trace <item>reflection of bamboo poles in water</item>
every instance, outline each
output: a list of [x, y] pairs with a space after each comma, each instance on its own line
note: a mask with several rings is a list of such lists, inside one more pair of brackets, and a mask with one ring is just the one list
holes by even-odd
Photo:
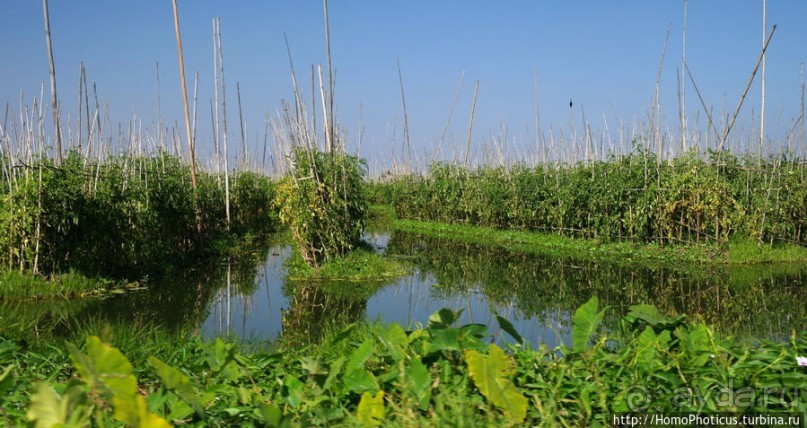
[[230, 335], [231, 307], [231, 261], [228, 256], [226, 283], [226, 319], [226, 332], [228, 337]]

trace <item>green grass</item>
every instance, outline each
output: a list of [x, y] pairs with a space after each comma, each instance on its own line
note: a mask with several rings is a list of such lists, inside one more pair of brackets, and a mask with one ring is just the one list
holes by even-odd
[[298, 253], [294, 252], [286, 263], [288, 271], [288, 279], [296, 280], [348, 281], [353, 282], [386, 281], [398, 278], [407, 274], [410, 270], [398, 260], [393, 258], [389, 258], [375, 252], [368, 248], [359, 248], [343, 256], [335, 258], [322, 264], [317, 268], [307, 265]]
[[733, 264], [785, 263], [795, 263], [807, 261], [807, 247], [789, 243], [772, 245], [761, 243], [757, 240], [748, 238], [738, 238], [730, 239], [727, 262]]
[[727, 249], [715, 244], [687, 244], [663, 246], [655, 243], [605, 242], [595, 239], [574, 238], [538, 232], [506, 230], [477, 226], [450, 224], [431, 221], [407, 220], [394, 220], [394, 227], [400, 230], [437, 237], [457, 239], [471, 243], [495, 245], [513, 250], [552, 256], [609, 261], [620, 264], [661, 265], [722, 264], [789, 263], [807, 261], [807, 248], [792, 244], [770, 246], [751, 240], [731, 240]]
[[109, 292], [116, 292], [126, 288], [137, 287], [139, 283], [124, 283], [88, 277], [72, 271], [45, 277], [28, 273], [22, 273], [15, 270], [0, 273], [0, 299], [17, 300], [78, 298], [102, 295]]

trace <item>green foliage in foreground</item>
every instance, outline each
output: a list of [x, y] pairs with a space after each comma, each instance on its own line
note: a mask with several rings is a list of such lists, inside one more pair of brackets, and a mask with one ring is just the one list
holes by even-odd
[[[595, 297], [573, 313], [572, 347], [533, 350], [526, 344], [509, 345], [506, 350], [489, 342], [486, 327], [476, 324], [454, 327], [458, 314], [445, 308], [431, 316], [426, 327], [408, 331], [397, 325], [364, 329], [349, 327], [318, 349], [286, 349], [276, 353], [242, 352], [235, 344], [189, 340], [132, 364], [116, 349], [91, 336], [82, 347], [50, 347], [44, 355], [8, 341], [0, 341], [0, 420], [14, 426], [33, 420], [37, 426], [105, 426], [118, 421], [136, 427], [182, 424], [190, 426], [509, 426], [526, 424], [540, 426], [610, 426], [609, 413], [628, 411], [794, 411], [804, 413], [807, 408], [807, 372], [796, 365], [796, 355], [807, 355], [807, 331], [793, 336], [788, 343], [764, 342], [751, 347], [717, 337], [708, 326], [664, 317], [653, 306], [633, 306], [616, 333], [605, 335], [598, 329], [603, 313]], [[520, 338], [508, 321], [499, 318], [501, 328], [520, 343]]]
[[522, 166], [468, 169], [454, 164], [434, 163], [425, 176], [410, 176], [370, 186], [373, 203], [392, 204], [399, 218], [427, 220], [511, 229], [539, 230], [567, 236], [660, 243], [697, 243], [708, 241], [724, 244], [732, 237], [742, 237], [768, 243], [787, 242], [807, 245], [807, 164], [800, 160], [783, 157], [762, 159], [723, 152], [711, 152], [703, 156], [693, 152], [668, 162], [659, 162], [654, 154], [639, 151], [617, 159], [573, 165], [540, 165], [533, 168]]
[[[163, 154], [145, 157], [124, 156], [108, 158], [99, 164], [84, 158], [77, 152], [70, 152], [59, 168], [47, 157], [35, 158], [36, 164], [25, 168], [14, 168], [3, 172], [9, 184], [0, 187], [0, 271], [14, 270], [49, 275], [72, 271], [91, 277], [138, 279], [219, 250], [213, 243], [228, 237], [225, 217], [225, 194], [223, 178], [199, 172], [197, 190], [194, 195], [187, 166], [179, 158]], [[240, 236], [268, 229], [273, 221], [269, 211], [274, 197], [274, 183], [266, 177], [244, 172], [231, 177], [232, 233]]]
[[366, 163], [358, 157], [340, 153], [311, 152], [302, 147], [295, 147], [292, 152], [290, 173], [278, 184], [276, 203], [280, 210], [279, 215], [281, 221], [289, 227], [291, 234], [304, 261], [311, 266], [316, 266], [322, 262], [346, 254], [358, 245], [366, 224], [368, 207], [364, 192], [364, 177], [366, 173]]

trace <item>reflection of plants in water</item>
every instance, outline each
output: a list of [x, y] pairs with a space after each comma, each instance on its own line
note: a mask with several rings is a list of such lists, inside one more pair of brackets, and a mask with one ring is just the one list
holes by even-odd
[[0, 336], [15, 339], [21, 339], [47, 337], [59, 326], [64, 324], [92, 306], [97, 306], [102, 302], [97, 298], [85, 298], [87, 299], [65, 300], [35, 301], [29, 300], [18, 301], [0, 300]]
[[[318, 343], [328, 333], [364, 319], [368, 298], [373, 293], [354, 292], [358, 289], [363, 289], [368, 285], [344, 282], [320, 284], [295, 281], [287, 281], [284, 286], [284, 294], [288, 297], [290, 306], [282, 311], [282, 330], [281, 341], [284, 346], [295, 347]], [[377, 286], [372, 288], [377, 291]]]
[[431, 274], [439, 285], [431, 291], [443, 298], [476, 289], [484, 293], [488, 300], [495, 305], [513, 305], [526, 316], [545, 320], [560, 313], [569, 314], [593, 295], [599, 295], [603, 304], [623, 308], [633, 304], [651, 303], [670, 315], [685, 313], [715, 325], [718, 330], [737, 335], [777, 337], [787, 336], [792, 330], [804, 329], [807, 324], [805, 304], [807, 290], [803, 285], [807, 277], [807, 267], [795, 265], [733, 268], [711, 267], [700, 270], [659, 270], [619, 267], [588, 261], [544, 257], [507, 251], [497, 247], [476, 245], [396, 231], [389, 242], [387, 253], [414, 258], [421, 272]]
[[146, 326], [159, 327], [175, 333], [192, 333], [207, 317], [218, 290], [227, 288], [228, 280], [232, 291], [246, 295], [254, 292], [257, 269], [265, 259], [269, 243], [256, 241], [251, 245], [243, 247], [228, 259], [212, 263], [207, 259], [194, 268], [171, 273], [148, 281], [148, 289], [106, 296], [102, 298], [62, 299], [47, 301], [26, 301], [12, 302], [0, 300], [0, 336], [23, 338], [68, 338], [77, 331], [89, 330], [91, 334], [97, 334], [99, 326]]

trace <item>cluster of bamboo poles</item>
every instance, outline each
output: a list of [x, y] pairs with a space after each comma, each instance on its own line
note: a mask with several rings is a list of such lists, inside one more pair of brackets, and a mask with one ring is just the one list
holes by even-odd
[[[481, 82], [475, 82], [464, 148], [444, 149], [464, 77], [460, 77], [445, 124], [432, 149], [417, 153], [412, 148], [402, 72], [399, 62], [398, 72], [403, 110], [403, 138], [399, 144], [393, 135], [389, 146], [391, 157], [372, 161], [370, 171], [373, 176], [425, 173], [433, 159], [444, 159], [466, 166], [492, 165], [505, 166], [514, 163], [537, 165], [588, 163], [620, 157], [637, 149], [654, 154], [658, 162], [669, 161], [692, 150], [701, 152], [726, 150], [736, 153], [756, 154], [758, 158], [780, 153], [792, 158], [802, 158], [807, 150], [805, 143], [804, 78], [802, 69], [801, 111], [781, 142], [765, 138], [764, 108], [765, 53], [776, 30], [775, 25], [768, 31], [765, 21], [765, 4], [763, 0], [763, 25], [762, 50], [734, 111], [717, 115], [702, 97], [692, 70], [686, 60], [686, 0], [683, 0], [684, 14], [681, 64], [678, 69], [679, 125], [677, 131], [664, 122], [659, 93], [669, 37], [669, 28], [663, 46], [650, 111], [628, 125], [621, 120], [614, 124], [603, 113], [601, 128], [594, 128], [581, 104], [578, 114], [570, 105], [568, 127], [542, 129], [539, 115], [538, 72], [535, 73], [535, 129], [515, 137], [500, 119], [498, 128], [472, 145], [477, 96]], [[286, 39], [294, 96], [292, 103], [284, 100], [273, 118], [266, 114], [262, 153], [250, 156], [241, 106], [240, 85], [236, 83], [241, 147], [240, 169], [260, 171], [275, 176], [286, 174], [289, 148], [296, 145], [328, 151], [346, 149], [347, 130], [335, 121], [334, 78], [331, 57], [327, 0], [323, 0], [327, 68], [311, 65], [310, 109], [307, 104], [292, 61], [291, 50]], [[116, 141], [114, 124], [110, 123], [108, 106], [100, 106], [95, 82], [89, 85], [83, 62], [79, 68], [78, 110], [75, 121], [62, 121], [56, 90], [56, 70], [53, 62], [47, 0], [43, 0], [46, 42], [50, 61], [51, 105], [53, 112], [53, 155], [57, 167], [65, 150], [79, 150], [88, 159], [100, 160], [105, 156], [122, 153], [141, 155], [159, 150], [182, 156], [182, 130], [179, 126], [165, 127], [160, 109], [159, 68], [157, 63], [158, 122], [155, 131], [144, 130], [142, 120], [134, 116], [126, 127], [118, 124]], [[214, 155], [203, 162], [197, 162], [198, 72], [195, 79], [192, 108], [187, 95], [177, 7], [173, 0], [185, 118], [184, 130], [190, 169], [200, 166], [224, 175], [223, 186], [229, 187], [229, 167], [227, 102], [220, 19], [213, 19], [214, 98], [210, 103]], [[11, 161], [48, 149], [42, 122], [43, 93], [31, 108], [20, 107], [19, 122], [8, 126], [9, 106], [0, 133], [0, 148]], [[753, 125], [743, 128], [735, 124], [752, 82], [761, 66], [762, 93], [758, 136]], [[702, 107], [691, 122], [684, 107], [687, 86], [694, 88]], [[39, 132], [20, 139], [21, 129], [39, 126]], [[317, 109], [322, 112], [322, 139], [318, 138]], [[363, 131], [358, 138], [357, 152], [361, 149]], [[582, 119], [580, 126], [575, 126], [575, 118]]]

